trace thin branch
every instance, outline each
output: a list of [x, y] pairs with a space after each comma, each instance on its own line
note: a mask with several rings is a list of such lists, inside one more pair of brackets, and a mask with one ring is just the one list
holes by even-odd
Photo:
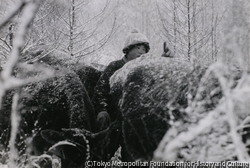
[[188, 129], [188, 131], [180, 133], [177, 137], [172, 140], [169, 139], [174, 132], [171, 130], [168, 131], [163, 138], [159, 145], [154, 154], [154, 159], [159, 160], [169, 161], [173, 161], [177, 159], [177, 150], [182, 147], [184, 146], [189, 142], [196, 138], [199, 134], [203, 133], [203, 130], [212, 125], [215, 120], [214, 118], [214, 114], [219, 112], [217, 110], [216, 108], [216, 110], [209, 112], [209, 114], [204, 118], [199, 121], [197, 125], [193, 127]]
[[20, 89], [18, 89], [19, 91], [14, 94], [13, 99], [11, 115], [11, 130], [10, 143], [9, 141], [10, 147], [10, 153], [11, 151], [10, 160], [10, 168], [14, 168], [18, 166], [15, 164], [17, 159], [18, 159], [18, 152], [15, 146], [16, 136], [18, 132], [18, 129], [21, 118], [18, 112], [18, 102], [20, 95]]
[[42, 59], [43, 58], [47, 56], [55, 50], [57, 49], [55, 48], [53, 49], [48, 52], [44, 54], [39, 55], [34, 58], [30, 59], [31, 60], [26, 61], [26, 63], [31, 64], [37, 61]]
[[[25, 40], [25, 35], [29, 26], [34, 18], [34, 17], [39, 5], [40, 0], [34, 0], [24, 5], [23, 10], [24, 10], [21, 18], [19, 30], [16, 34], [16, 36], [14, 39], [13, 43], [13, 47], [11, 51], [9, 59], [5, 65], [5, 67], [1, 74], [0, 83], [1, 87], [0, 88], [0, 110], [1, 108], [2, 102], [2, 98], [6, 91], [5, 85], [6, 86], [7, 86], [9, 82], [8, 81], [13, 77], [11, 77], [15, 67], [17, 64], [19, 60], [20, 52]], [[14, 17], [12, 13], [10, 16]], [[11, 17], [8, 17], [8, 19], [11, 19]], [[5, 21], [6, 23], [9, 21]], [[20, 5], [19, 8], [17, 9], [20, 9]]]
[[4, 43], [11, 51], [11, 46], [6, 42], [7, 41], [0, 38], [1, 41], [4, 42]]
[[[102, 42], [102, 43], [98, 48], [94, 49], [86, 54], [84, 54], [76, 57], [82, 57], [86, 55], [90, 54], [98, 50], [103, 47], [114, 32], [115, 25], [116, 21], [116, 17], [115, 20], [113, 24], [113, 26], [109, 33], [110, 34], [107, 34], [104, 38], [99, 41], [99, 42], [103, 41], [105, 42]], [[95, 44], [91, 46], [97, 45]], [[90, 48], [89, 46], [88, 48]]]
[[23, 0], [16, 5], [18, 6], [14, 6], [16, 7], [11, 10], [13, 11], [10, 11], [10, 12], [7, 16], [6, 15], [2, 21], [0, 21], [0, 29], [2, 29], [5, 25], [9, 23], [12, 18], [17, 14], [18, 14], [18, 12], [22, 10], [25, 5], [27, 4], [27, 0]]

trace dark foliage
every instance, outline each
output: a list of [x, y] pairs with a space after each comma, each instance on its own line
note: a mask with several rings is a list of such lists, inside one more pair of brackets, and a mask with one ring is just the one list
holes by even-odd
[[114, 146], [110, 140], [110, 135], [116, 130], [117, 126], [114, 122], [109, 128], [97, 133], [93, 133], [87, 130], [83, 129], [76, 128], [68, 129], [64, 129], [61, 131], [49, 130], [45, 130], [41, 133], [43, 138], [48, 142], [54, 145], [49, 151], [49, 153], [54, 154], [62, 159], [62, 168], [66, 168], [68, 167], [75, 168], [73, 167], [81, 168], [85, 167], [85, 161], [91, 160], [94, 161], [109, 161], [113, 155], [108, 155], [114, 150], [113, 147]]
[[93, 94], [95, 86], [98, 81], [100, 77], [102, 72], [94, 68], [94, 67], [82, 64], [78, 65], [73, 67], [74, 70], [81, 80], [81, 81], [85, 87], [89, 95], [90, 99], [92, 99]]
[[[94, 112], [90, 98], [93, 93], [94, 87], [99, 77], [100, 72], [91, 67], [80, 65], [68, 69], [60, 68], [56, 77], [43, 81], [30, 84], [24, 87], [21, 96], [19, 108], [23, 119], [21, 123], [20, 134], [23, 139], [35, 134], [33, 140], [34, 148], [38, 154], [48, 149], [48, 147], [61, 141], [66, 141], [74, 145], [63, 144], [59, 144], [50, 151], [62, 158], [62, 165], [68, 167], [79, 167], [83, 166], [86, 160], [101, 160], [108, 161], [112, 156], [117, 147], [115, 143], [119, 141], [123, 148], [122, 153], [125, 153], [126, 161], [132, 161], [139, 160], [150, 161], [155, 150], [165, 134], [170, 129], [177, 129], [177, 132], [185, 132], [192, 125], [197, 123], [206, 116], [210, 111], [215, 109], [223, 97], [223, 90], [218, 77], [215, 71], [208, 72], [206, 67], [192, 65], [188, 62], [181, 60], [161, 57], [157, 58], [148, 58], [142, 57], [128, 63], [114, 74], [110, 81], [113, 104], [116, 109], [117, 121], [106, 130], [96, 133], [96, 124]], [[11, 98], [13, 94], [12, 90], [6, 96], [4, 105], [1, 114], [1, 131], [8, 130]], [[222, 66], [223, 75], [230, 85], [230, 88], [234, 88], [242, 74], [234, 70], [225, 71]], [[244, 143], [247, 143], [248, 135], [243, 136]], [[223, 128], [226, 124], [221, 123], [219, 127]], [[9, 138], [1, 137], [2, 141]], [[119, 139], [114, 141], [114, 137]], [[68, 128], [63, 130], [60, 128]]]
[[[182, 119], [182, 111], [187, 105], [187, 101], [188, 81], [187, 77], [191, 72], [192, 68], [190, 64], [187, 62], [177, 60], [173, 60], [165, 58], [159, 58], [149, 59], [143, 58], [139, 61], [133, 62], [136, 66], [131, 67], [128, 65], [121, 69], [118, 73], [113, 76], [119, 79], [113, 83], [113, 87], [111, 89], [112, 95], [116, 97], [115, 99], [120, 100], [119, 108], [122, 115], [122, 129], [125, 145], [133, 160], [141, 159], [144, 160], [151, 160], [154, 151], [165, 133], [171, 125], [171, 121]], [[119, 73], [124, 75], [124, 71], [128, 71], [126, 76], [123, 80], [119, 77]], [[122, 88], [122, 93], [120, 89], [120, 88]]]
[[[218, 63], [213, 64], [204, 72], [203, 68], [199, 67], [195, 67], [188, 79], [189, 79], [189, 101], [188, 108], [185, 109], [183, 119], [175, 123], [175, 126], [170, 129], [166, 134], [164, 143], [166, 143], [167, 153], [171, 153], [167, 159], [180, 160], [201, 160], [212, 161], [216, 160], [220, 161], [229, 160], [237, 160], [237, 152], [232, 146], [237, 147], [233, 139], [236, 136], [232, 134], [231, 122], [235, 122], [240, 125], [242, 125], [244, 120], [249, 116], [249, 105], [245, 102], [250, 100], [249, 96], [245, 96], [242, 100], [240, 95], [246, 94], [247, 90], [240, 90], [241, 86], [237, 86], [239, 81], [242, 77], [242, 72], [234, 67], [230, 67], [224, 64]], [[188, 140], [182, 139], [178, 136], [186, 135]], [[205, 124], [207, 126], [199, 131], [195, 128], [200, 128], [204, 126]], [[238, 131], [240, 136], [242, 133], [240, 128]], [[241, 139], [241, 136], [235, 138]], [[230, 101], [230, 106], [227, 105]], [[247, 131], [245, 137], [247, 137]]]
[[[94, 130], [95, 123], [95, 118], [93, 107], [90, 101], [88, 94], [81, 81], [77, 74], [68, 70], [59, 70], [56, 77], [43, 81], [32, 83], [24, 87], [23, 87], [19, 104], [19, 110], [21, 114], [22, 118], [19, 129], [20, 137], [24, 141], [27, 137], [34, 136], [33, 141], [34, 149], [37, 154], [41, 154], [47, 149], [48, 145], [45, 140], [42, 139], [40, 135], [40, 131], [46, 129], [51, 129], [59, 131], [63, 128], [83, 128], [89, 130]], [[1, 121], [1, 130], [9, 130], [9, 121], [11, 106], [11, 92], [5, 96], [10, 99], [5, 99], [4, 107], [1, 111], [1, 115], [5, 113], [5, 120]], [[2, 141], [6, 141], [9, 137], [9, 132], [2, 137]]]
[[[122, 116], [122, 130], [125, 146], [132, 160], [151, 160], [154, 152], [163, 136], [168, 130], [170, 128], [178, 123], [182, 123], [178, 128], [180, 132], [186, 130], [188, 126], [181, 127], [187, 123], [196, 123], [208, 114], [208, 112], [214, 109], [218, 106], [219, 102], [223, 96], [223, 92], [219, 80], [216, 76], [215, 72], [207, 74], [207, 67], [197, 66], [193, 66], [188, 62], [181, 60], [165, 58], [140, 58], [127, 64], [112, 77], [111, 82], [111, 92], [118, 105], [118, 108]], [[224, 76], [231, 82], [231, 88], [235, 87], [238, 79], [240, 78], [240, 73], [234, 70], [225, 72]], [[187, 107], [191, 108], [191, 107], [197, 110], [191, 114], [186, 111]], [[223, 66], [220, 71], [223, 71]]]
[[10, 130], [10, 116], [11, 110], [12, 98], [14, 94], [14, 90], [10, 90], [12, 91], [8, 91], [3, 98], [2, 107], [0, 110], [0, 144], [1, 144], [5, 147], [7, 147], [9, 140], [9, 134], [8, 134]]

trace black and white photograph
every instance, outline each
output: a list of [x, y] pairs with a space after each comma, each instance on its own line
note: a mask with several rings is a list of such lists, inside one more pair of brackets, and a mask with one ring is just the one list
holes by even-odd
[[154, 168], [250, 168], [250, 0], [244, 0], [0, 0], [0, 168], [127, 168], [131, 167]]

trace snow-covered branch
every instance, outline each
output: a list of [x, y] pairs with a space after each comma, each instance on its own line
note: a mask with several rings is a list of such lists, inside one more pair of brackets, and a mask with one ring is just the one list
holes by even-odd
[[[20, 52], [22, 47], [25, 42], [25, 35], [34, 17], [39, 5], [40, 1], [38, 0], [28, 1], [28, 4], [25, 0], [21, 6], [19, 3], [19, 7], [14, 10], [11, 15], [9, 15], [1, 22], [3, 26], [4, 24], [8, 22], [6, 21], [12, 18], [14, 14], [15, 14], [20, 10], [22, 5], [23, 11], [23, 13], [21, 19], [20, 17], [20, 22], [19, 29], [16, 34], [13, 43], [13, 47], [10, 53], [8, 60], [5, 65], [5, 67], [1, 73], [0, 84], [0, 109], [2, 102], [2, 98], [7, 90], [11, 88], [8, 86], [12, 86], [15, 87], [23, 85], [24, 81], [21, 82], [21, 81], [13, 77], [13, 72], [19, 61]], [[12, 82], [15, 81], [14, 83]]]

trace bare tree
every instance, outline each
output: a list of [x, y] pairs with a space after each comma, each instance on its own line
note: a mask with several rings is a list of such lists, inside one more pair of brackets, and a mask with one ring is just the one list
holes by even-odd
[[[23, 1], [12, 10], [9, 14], [4, 17], [0, 23], [0, 28], [3, 28], [7, 23], [11, 21], [19, 11], [22, 11], [22, 14], [20, 18], [20, 24], [18, 29], [13, 40], [13, 46], [11, 50], [10, 54], [3, 70], [0, 75], [0, 107], [1, 109], [2, 101], [3, 97], [7, 90], [17, 88], [17, 90], [13, 97], [13, 100], [11, 116], [11, 135], [9, 145], [10, 143], [10, 152], [9, 159], [11, 168], [18, 167], [17, 163], [18, 157], [18, 153], [15, 147], [15, 142], [20, 120], [20, 115], [17, 107], [19, 96], [21, 90], [21, 86], [22, 86], [30, 82], [45, 79], [52, 76], [51, 72], [46, 69], [41, 69], [38, 67], [29, 66], [19, 63], [19, 59], [23, 45], [25, 44], [25, 36], [30, 25], [35, 16], [37, 10], [40, 2], [39, 0], [34, 0], [32, 1]], [[13, 76], [13, 72], [16, 67], [23, 68], [28, 70], [37, 71], [44, 70], [45, 74], [44, 76], [24, 79]]]
[[[179, 56], [187, 58], [188, 60], [195, 59], [205, 59], [210, 62], [214, 61], [219, 48], [215, 42], [218, 34], [217, 27], [219, 22], [223, 17], [223, 15], [219, 16], [219, 12], [215, 11], [216, 10], [213, 4], [215, 2], [204, 0], [200, 1], [194, 0], [188, 0], [184, 1], [178, 0], [173, 0], [170, 4], [169, 1], [159, 1], [157, 6], [158, 14], [161, 21], [163, 34], [165, 34], [166, 39], [168, 42], [170, 47], [174, 48], [174, 52], [177, 52]], [[211, 43], [211, 47], [207, 46]]]

